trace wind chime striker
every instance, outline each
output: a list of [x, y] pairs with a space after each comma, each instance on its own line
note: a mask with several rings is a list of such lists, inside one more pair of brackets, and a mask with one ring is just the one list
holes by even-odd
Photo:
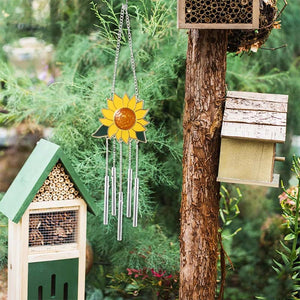
[[[123, 143], [127, 144], [128, 150], [127, 190], [126, 209], [126, 217], [130, 218], [133, 217], [133, 227], [137, 227], [138, 215], [139, 189], [138, 166], [138, 146], [140, 141], [146, 143], [145, 126], [149, 123], [144, 119], [148, 111], [143, 108], [143, 101], [139, 99], [138, 86], [136, 75], [129, 16], [128, 11], [128, 2], [122, 5], [120, 16], [120, 20], [117, 41], [113, 79], [111, 94], [111, 98], [107, 100], [107, 108], [102, 110], [103, 118], [98, 119], [102, 124], [92, 136], [96, 138], [106, 137], [106, 163], [104, 193], [104, 212], [103, 221], [104, 225], [108, 225], [109, 207], [109, 199], [111, 195], [111, 215], [118, 216], [117, 240], [122, 241], [123, 205]], [[123, 27], [124, 16], [126, 20], [128, 40], [130, 51], [130, 58], [134, 81], [135, 94], [131, 98], [125, 93], [123, 97], [118, 96], [115, 92], [116, 77], [118, 64]], [[133, 193], [133, 210], [132, 207], [132, 190], [133, 180], [132, 157], [132, 142], [135, 141], [135, 173]], [[117, 179], [116, 148], [116, 140], [119, 145], [119, 176]], [[112, 145], [112, 165], [110, 175], [109, 174], [109, 166], [110, 140]], [[118, 198], [118, 208], [117, 205], [117, 182], [119, 187]]]

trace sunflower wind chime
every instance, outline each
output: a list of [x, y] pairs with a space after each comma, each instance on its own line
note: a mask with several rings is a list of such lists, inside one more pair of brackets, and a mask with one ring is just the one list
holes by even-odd
[[[117, 238], [118, 242], [122, 240], [123, 209], [123, 144], [124, 142], [128, 148], [128, 159], [127, 182], [126, 217], [130, 218], [133, 217], [133, 227], [137, 227], [138, 216], [139, 196], [138, 159], [139, 159], [138, 150], [139, 142], [146, 143], [145, 126], [149, 123], [144, 119], [148, 110], [143, 108], [143, 101], [139, 99], [138, 86], [136, 75], [129, 16], [128, 11], [128, 1], [126, 0], [126, 4], [122, 4], [117, 41], [114, 70], [111, 94], [111, 98], [107, 100], [107, 108], [102, 110], [103, 118], [99, 119], [102, 124], [92, 136], [96, 138], [106, 137], [106, 165], [104, 187], [104, 212], [103, 221], [104, 225], [108, 225], [109, 207], [109, 203], [111, 203], [111, 215], [118, 216]], [[130, 51], [130, 58], [134, 81], [135, 94], [130, 98], [125, 94], [123, 98], [115, 94], [116, 77], [123, 29], [124, 16], [126, 21], [128, 40]], [[135, 141], [135, 168], [134, 189], [133, 187], [132, 154], [132, 142]], [[112, 165], [110, 175], [109, 174], [109, 153], [110, 143], [112, 148]], [[119, 176], [117, 176], [117, 163], [116, 152], [117, 150], [116, 141], [119, 145]], [[133, 193], [133, 209], [132, 206], [132, 191]]]

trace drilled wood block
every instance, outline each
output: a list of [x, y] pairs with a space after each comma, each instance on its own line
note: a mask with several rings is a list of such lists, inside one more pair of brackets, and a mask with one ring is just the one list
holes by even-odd
[[254, 29], [259, 27], [259, 0], [227, 0], [223, 1], [215, 0], [178, 0], [178, 28], [188, 28], [211, 29]]

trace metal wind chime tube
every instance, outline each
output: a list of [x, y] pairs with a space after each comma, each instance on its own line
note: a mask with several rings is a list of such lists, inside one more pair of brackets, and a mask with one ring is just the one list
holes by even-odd
[[119, 199], [118, 206], [118, 219], [117, 236], [117, 240], [120, 241], [122, 240], [122, 234], [123, 216], [123, 200], [122, 181], [122, 162], [123, 158], [122, 149], [122, 144], [120, 141], [120, 158], [119, 163], [120, 167], [119, 176]]
[[132, 175], [131, 160], [131, 141], [129, 141], [128, 152], [128, 169], [127, 186], [127, 207], [126, 216], [129, 218], [131, 218], [131, 208], [132, 190]]
[[106, 162], [105, 179], [104, 196], [104, 212], [103, 221], [104, 225], [107, 225], [108, 223], [108, 218], [109, 200], [109, 183], [108, 166], [108, 138], [106, 138]]
[[[111, 204], [112, 210], [112, 215], [115, 216], [116, 216], [116, 179], [117, 181], [116, 174], [116, 169], [115, 165], [116, 155], [116, 142], [114, 138], [113, 143], [113, 166], [111, 172], [112, 190], [112, 206]], [[108, 148], [108, 145], [107, 146]]]
[[[123, 216], [125, 213], [127, 218], [133, 217], [133, 227], [137, 227], [139, 202], [139, 195], [138, 160], [139, 162], [138, 148], [139, 142], [146, 143], [145, 126], [149, 123], [145, 119], [148, 110], [143, 108], [144, 102], [139, 99], [139, 95], [133, 51], [132, 40], [127, 0], [122, 6], [120, 15], [119, 32], [118, 30], [114, 70], [111, 94], [111, 98], [107, 100], [107, 108], [102, 110], [103, 118], [100, 119], [101, 125], [93, 135], [93, 137], [98, 138], [106, 137], [106, 164], [104, 194], [104, 215], [103, 224], [108, 225], [109, 209], [109, 191], [111, 188], [111, 214], [117, 217], [117, 240], [122, 241], [123, 225]], [[123, 29], [124, 17], [126, 18], [127, 33], [130, 52], [130, 60], [134, 81], [135, 94], [130, 98], [125, 94], [122, 98], [115, 94], [116, 77]], [[123, 212], [124, 207], [123, 194], [123, 142], [128, 145], [127, 191], [126, 208], [126, 212]], [[133, 187], [132, 150], [132, 140], [136, 141], [135, 171], [134, 188]], [[109, 139], [112, 139], [112, 157], [111, 178], [109, 178], [108, 170], [109, 158]], [[119, 178], [117, 178], [116, 163], [116, 142], [119, 141]], [[118, 199], [117, 204], [117, 182], [119, 186]], [[133, 199], [133, 208], [132, 205], [132, 197]]]
[[138, 215], [139, 190], [139, 186], [138, 169], [138, 141], [136, 144], [136, 167], [135, 178], [134, 195], [134, 202], [133, 219], [133, 227], [137, 227]]

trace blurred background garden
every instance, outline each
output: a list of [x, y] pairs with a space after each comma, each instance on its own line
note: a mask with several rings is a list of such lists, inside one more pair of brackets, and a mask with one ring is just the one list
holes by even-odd
[[[98, 120], [110, 94], [114, 65], [114, 58], [121, 1], [85, 0], [1, 0], [0, 5], [0, 200], [40, 137], [47, 138], [60, 145], [71, 160], [75, 169], [97, 202], [99, 217], [88, 216], [88, 239], [94, 253], [93, 264], [86, 281], [86, 299], [176, 299], [178, 293], [180, 204], [181, 196], [182, 118], [184, 99], [185, 61], [187, 42], [186, 30], [178, 30], [176, 24], [176, 0], [141, 0], [129, 1], [129, 12], [131, 16], [133, 42], [139, 82], [140, 96], [149, 110], [147, 132], [148, 143], [140, 146], [140, 208], [139, 227], [132, 228], [130, 220], [124, 220], [124, 237], [122, 243], [116, 240], [116, 220], [111, 219], [108, 226], [103, 226], [102, 214], [103, 184], [105, 169], [105, 141], [94, 139], [90, 136], [100, 125]], [[222, 188], [221, 208], [228, 204], [230, 213], [225, 222], [220, 218], [224, 248], [229, 258], [225, 294], [227, 300], [257, 299], [257, 297], [273, 300], [285, 299], [293, 284], [288, 277], [278, 275], [272, 267], [275, 259], [280, 261], [281, 241], [286, 233], [279, 197], [283, 189], [228, 184]], [[282, 94], [289, 94], [286, 143], [277, 149], [277, 154], [286, 157], [286, 161], [275, 165], [286, 188], [297, 185], [297, 180], [291, 171], [293, 154], [300, 155], [300, 34], [300, 0], [290, 0], [281, 18], [281, 28], [272, 30], [269, 40], [256, 52], [229, 53], [227, 59], [227, 71], [226, 82], [229, 90]], [[121, 49], [116, 92], [122, 96], [125, 90], [130, 97], [135, 92], [130, 67], [130, 51], [126, 42], [122, 39], [124, 45]], [[5, 299], [5, 273], [7, 261], [7, 219], [0, 214], [0, 264], [1, 274], [0, 299]], [[283, 7], [283, 1], [278, 0], [278, 6]]]

